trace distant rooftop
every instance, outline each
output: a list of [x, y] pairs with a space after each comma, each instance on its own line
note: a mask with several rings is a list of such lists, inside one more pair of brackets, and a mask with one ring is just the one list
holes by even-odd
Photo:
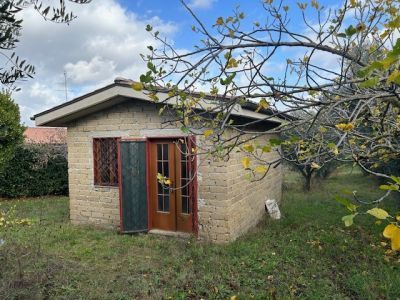
[[24, 135], [25, 139], [25, 143], [30, 144], [66, 144], [67, 132], [67, 128], [57, 127], [28, 127], [25, 131]]

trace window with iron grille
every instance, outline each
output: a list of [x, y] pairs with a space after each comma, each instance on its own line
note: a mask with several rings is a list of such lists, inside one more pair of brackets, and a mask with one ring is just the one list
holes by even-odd
[[101, 186], [118, 186], [118, 148], [117, 144], [118, 142], [118, 138], [94, 138], [93, 141], [94, 165], [94, 184]]

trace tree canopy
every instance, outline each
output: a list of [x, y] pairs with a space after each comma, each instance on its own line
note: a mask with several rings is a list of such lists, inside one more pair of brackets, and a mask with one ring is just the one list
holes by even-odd
[[[176, 121], [182, 122], [182, 130], [191, 131], [194, 123], [199, 124], [205, 138], [213, 143], [213, 153], [224, 156], [234, 149], [239, 148], [248, 154], [243, 161], [244, 168], [253, 169], [262, 164], [265, 173], [272, 166], [290, 158], [276, 145], [290, 145], [301, 149], [301, 164], [318, 167], [318, 162], [334, 158], [354, 163], [365, 171], [385, 179], [390, 182], [382, 187], [386, 194], [369, 205], [375, 206], [380, 205], [391, 190], [399, 190], [400, 179], [377, 170], [380, 163], [399, 158], [400, 110], [400, 34], [400, 0], [356, 0], [344, 1], [337, 7], [327, 7], [315, 0], [298, 2], [269, 0], [260, 1], [260, 9], [265, 15], [259, 19], [251, 19], [237, 6], [232, 14], [219, 16], [211, 27], [201, 21], [186, 3], [182, 0], [182, 4], [193, 17], [194, 23], [192, 30], [197, 44], [187, 52], [179, 49], [148, 25], [147, 30], [163, 45], [157, 48], [149, 45], [149, 53], [142, 56], [147, 62], [148, 70], [132, 88], [139, 89], [145, 88], [152, 99], [159, 102], [157, 92], [160, 88], [169, 90], [169, 98], [175, 98]], [[234, 109], [250, 101], [256, 103], [255, 111], [265, 113], [265, 117], [242, 124], [235, 123], [232, 119]], [[267, 145], [256, 145], [253, 141], [257, 136], [269, 133], [284, 133], [301, 126], [307, 135], [299, 136], [282, 135], [285, 139], [271, 140]], [[284, 116], [295, 116], [299, 112], [302, 118], [284, 117], [282, 124], [272, 129], [254, 131], [252, 125]], [[267, 161], [262, 156], [264, 152], [256, 149], [274, 149], [282, 154], [280, 161]], [[362, 199], [355, 197], [344, 204], [353, 213], [345, 220], [346, 225], [359, 213], [352, 201], [362, 203]], [[386, 220], [392, 225], [398, 225], [395, 217], [368, 210], [371, 215]], [[200, 107], [205, 100], [214, 104], [211, 108]], [[293, 15], [300, 15], [301, 22], [297, 19], [293, 22]], [[395, 230], [391, 230], [389, 235], [394, 234], [400, 239]], [[400, 245], [392, 244], [393, 248], [400, 249]], [[225, 135], [229, 129], [235, 134]]]

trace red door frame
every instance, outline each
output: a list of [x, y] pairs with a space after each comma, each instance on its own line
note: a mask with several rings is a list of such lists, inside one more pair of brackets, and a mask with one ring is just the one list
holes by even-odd
[[[120, 222], [120, 232], [124, 231], [123, 230], [123, 222], [122, 218], [123, 204], [122, 197], [123, 199], [122, 190], [122, 172], [120, 171], [122, 166], [121, 160], [120, 147], [120, 141], [146, 141], [146, 181], [147, 203], [148, 225], [148, 230], [152, 230], [151, 225], [150, 200], [150, 184], [149, 186], [150, 178], [149, 172], [150, 166], [150, 144], [151, 140], [162, 139], [187, 139], [188, 143], [189, 149], [196, 149], [196, 136], [192, 135], [190, 136], [162, 136], [158, 137], [156, 136], [141, 138], [122, 138], [118, 140], [118, 163], [119, 177], [118, 186], [119, 190]], [[197, 238], [198, 234], [198, 190], [197, 183], [198, 185], [197, 176], [197, 154], [195, 154], [191, 167], [194, 175], [193, 179], [190, 184], [190, 190], [192, 193], [192, 206], [193, 232]]]

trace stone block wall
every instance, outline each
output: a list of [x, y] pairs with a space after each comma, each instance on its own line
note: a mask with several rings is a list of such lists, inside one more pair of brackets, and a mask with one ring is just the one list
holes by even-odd
[[[258, 223], [265, 214], [265, 201], [268, 199], [274, 199], [280, 202], [282, 189], [282, 170], [280, 165], [275, 168], [270, 168], [265, 177], [261, 177], [265, 174], [259, 174], [257, 179], [257, 177], [250, 180], [246, 178], [246, 171], [244, 171], [241, 161], [245, 154], [242, 152], [236, 152], [231, 156], [227, 172], [228, 182], [228, 204], [229, 208], [228, 212], [229, 240], [233, 240], [247, 231]], [[264, 154], [263, 158], [269, 161], [273, 161], [279, 157], [279, 154], [273, 149], [270, 153]], [[273, 136], [263, 136], [264, 143]]]
[[[247, 171], [244, 168], [241, 161], [246, 154], [238, 151], [232, 151], [228, 161], [218, 161], [210, 157], [204, 158], [200, 157], [199, 180], [199, 206], [200, 236], [207, 240], [215, 242], [228, 242], [234, 240], [241, 235], [257, 224], [265, 214], [265, 200], [270, 199], [281, 200], [282, 182], [282, 170], [280, 165], [275, 168], [271, 168], [265, 177], [261, 179], [261, 175], [251, 179], [246, 178]], [[270, 152], [263, 155], [263, 159], [270, 161], [278, 159], [279, 155], [275, 149]], [[277, 137], [272, 135], [265, 135], [256, 139], [259, 144], [266, 144], [270, 138]]]

